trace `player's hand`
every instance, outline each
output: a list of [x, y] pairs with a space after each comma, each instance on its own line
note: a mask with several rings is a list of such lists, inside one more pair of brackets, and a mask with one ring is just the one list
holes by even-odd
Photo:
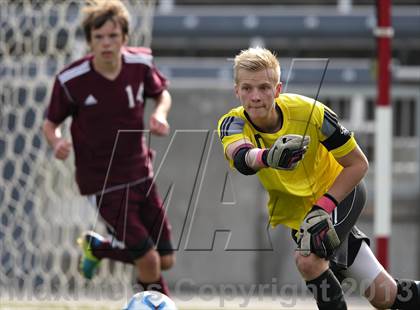
[[152, 114], [149, 120], [149, 126], [151, 133], [152, 133], [159, 136], [165, 136], [169, 134], [170, 128], [169, 124], [167, 121], [166, 117], [162, 116], [157, 113], [153, 113], [155, 114]]
[[310, 137], [292, 134], [289, 134], [278, 138], [269, 150], [267, 156], [267, 162], [268, 166], [276, 169], [280, 169], [291, 170], [295, 168], [300, 160], [302, 159], [307, 149], [308, 145], [310, 141]]
[[333, 254], [335, 249], [340, 245], [340, 241], [332, 223], [330, 216], [327, 212], [318, 206], [314, 206], [308, 213], [304, 219], [300, 227], [298, 243], [298, 250], [301, 255], [308, 256], [313, 253], [322, 258], [328, 258]]
[[72, 143], [69, 141], [65, 139], [60, 139], [55, 143], [54, 148], [54, 154], [57, 159], [63, 160], [67, 159], [70, 153], [72, 147]]

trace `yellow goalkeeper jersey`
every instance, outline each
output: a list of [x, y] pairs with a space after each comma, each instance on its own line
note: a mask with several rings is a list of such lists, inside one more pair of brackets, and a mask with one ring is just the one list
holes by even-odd
[[[352, 133], [340, 125], [334, 112], [318, 101], [301, 95], [286, 93], [276, 98], [276, 107], [282, 116], [282, 126], [280, 130], [274, 133], [264, 133], [254, 126], [242, 106], [233, 109], [221, 117], [218, 123], [218, 132], [222, 142], [225, 155], [228, 145], [239, 140], [249, 140], [255, 147], [264, 148], [270, 148], [277, 138], [287, 134], [295, 134], [302, 135], [306, 132], [310, 137], [310, 143], [304, 157], [294, 170], [281, 170], [270, 168], [260, 169], [257, 173], [260, 181], [269, 194], [268, 210], [269, 214], [269, 221], [272, 226], [282, 224], [294, 229], [298, 229], [304, 217], [312, 206], [330, 187], [343, 168], [335, 159], [350, 153], [357, 145]], [[230, 160], [230, 165], [233, 169], [233, 160]]]

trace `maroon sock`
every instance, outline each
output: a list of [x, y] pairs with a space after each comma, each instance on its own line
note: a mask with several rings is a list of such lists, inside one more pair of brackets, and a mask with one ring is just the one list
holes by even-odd
[[113, 247], [111, 243], [108, 241], [104, 241], [99, 244], [100, 245], [95, 245], [95, 246], [92, 250], [94, 256], [100, 259], [105, 258], [106, 258], [118, 261], [125, 263], [127, 263], [134, 264], [133, 259], [129, 252], [129, 251], [115, 247]]
[[168, 296], [170, 295], [169, 289], [166, 282], [163, 277], [162, 275], [159, 280], [155, 282], [152, 283], [148, 283], [142, 282], [139, 280], [137, 280], [137, 284], [141, 287], [137, 288], [142, 291], [158, 291]]

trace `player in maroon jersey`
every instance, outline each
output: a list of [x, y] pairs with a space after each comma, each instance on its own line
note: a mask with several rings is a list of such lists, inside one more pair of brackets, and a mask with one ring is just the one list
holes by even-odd
[[[125, 47], [128, 38], [129, 18], [127, 10], [119, 0], [93, 1], [85, 9], [83, 27], [91, 54], [69, 65], [57, 75], [43, 128], [44, 135], [54, 150], [55, 157], [65, 161], [73, 148], [75, 154], [76, 180], [82, 195], [88, 195], [95, 199], [99, 212], [114, 240], [108, 240], [90, 230], [80, 240], [83, 252], [79, 270], [86, 278], [91, 279], [97, 269], [101, 259], [108, 258], [128, 263], [132, 263], [137, 267], [139, 283], [144, 290], [156, 289], [168, 295], [168, 290], [160, 271], [168, 269], [174, 264], [174, 256], [170, 239], [170, 227], [164, 213], [162, 202], [152, 181], [151, 151], [146, 146], [142, 132], [145, 127], [143, 119], [146, 98], [152, 98], [155, 102], [155, 108], [149, 120], [150, 133], [160, 136], [167, 135], [170, 128], [166, 118], [171, 106], [171, 97], [166, 88], [168, 83], [155, 66], [150, 49]], [[72, 143], [61, 136], [59, 131], [60, 125], [69, 116], [72, 120], [71, 127]]]

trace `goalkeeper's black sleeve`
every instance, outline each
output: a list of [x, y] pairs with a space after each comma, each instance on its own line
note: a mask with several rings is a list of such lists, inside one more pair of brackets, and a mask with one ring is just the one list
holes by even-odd
[[251, 148], [249, 147], [245, 147], [240, 149], [234, 154], [233, 162], [234, 160], [234, 167], [241, 173], [245, 175], [252, 175], [256, 173], [256, 171], [247, 165], [246, 160], [245, 158], [247, 153]]

